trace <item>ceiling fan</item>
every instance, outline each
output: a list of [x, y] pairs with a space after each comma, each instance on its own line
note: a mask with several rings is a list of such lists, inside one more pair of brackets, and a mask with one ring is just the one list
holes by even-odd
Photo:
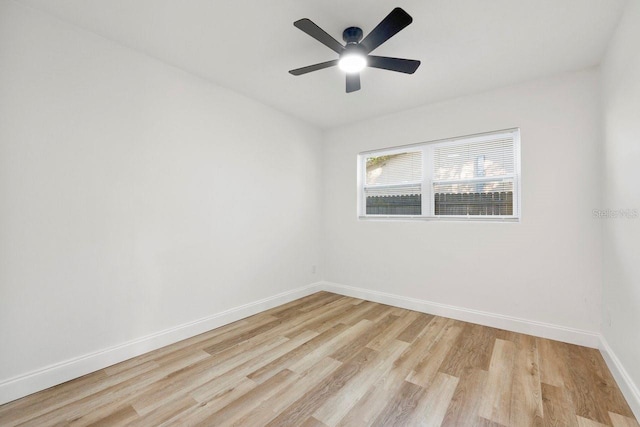
[[366, 66], [409, 74], [413, 74], [420, 65], [420, 61], [416, 60], [388, 57], [370, 55], [371, 52], [413, 22], [411, 16], [401, 8], [397, 7], [378, 24], [363, 40], [363, 29], [356, 27], [350, 27], [344, 30], [343, 39], [346, 43], [345, 47], [310, 20], [306, 18], [294, 22], [294, 26], [298, 28], [339, 54], [340, 58], [288, 71], [293, 75], [297, 76], [337, 65], [346, 73], [346, 92], [348, 93], [360, 90], [360, 73]]

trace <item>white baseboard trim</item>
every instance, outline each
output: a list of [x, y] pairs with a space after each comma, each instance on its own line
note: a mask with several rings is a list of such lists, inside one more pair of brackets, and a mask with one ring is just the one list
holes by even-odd
[[609, 345], [605, 338], [601, 335], [599, 348], [603, 357], [628, 403], [637, 419], [640, 420], [640, 390], [629, 375], [619, 359]]
[[302, 287], [227, 310], [212, 315], [98, 351], [61, 362], [21, 375], [0, 382], [0, 405], [104, 368], [131, 358], [219, 327], [322, 290], [322, 283], [318, 282], [307, 286]]
[[600, 333], [588, 331], [535, 321], [509, 316], [465, 308], [376, 291], [324, 281], [321, 284], [321, 288], [326, 291], [421, 312], [492, 327], [536, 336], [598, 349], [600, 342]]

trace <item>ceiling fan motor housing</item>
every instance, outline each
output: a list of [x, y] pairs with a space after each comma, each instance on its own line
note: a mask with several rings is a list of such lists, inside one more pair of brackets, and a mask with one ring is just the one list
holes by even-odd
[[345, 29], [343, 33], [343, 40], [348, 44], [357, 44], [362, 40], [363, 36], [363, 32], [361, 28], [357, 27], [350, 27]]

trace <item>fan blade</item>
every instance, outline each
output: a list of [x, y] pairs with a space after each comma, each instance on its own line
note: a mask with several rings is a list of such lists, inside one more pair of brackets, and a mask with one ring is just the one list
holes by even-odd
[[294, 22], [294, 26], [298, 28], [334, 51], [339, 54], [343, 52], [344, 46], [332, 37], [309, 19], [305, 18]]
[[419, 60], [404, 59], [400, 58], [385, 57], [369, 55], [367, 58], [367, 65], [370, 67], [405, 73], [410, 74], [414, 73], [421, 63]]
[[367, 53], [371, 52], [396, 34], [412, 22], [412, 17], [401, 8], [397, 7], [378, 24], [365, 38], [360, 44], [366, 48]]
[[333, 60], [304, 67], [288, 71], [289, 73], [296, 76], [319, 70], [337, 65], [338, 59]]
[[346, 76], [346, 92], [349, 93], [360, 90], [361, 88], [360, 81], [360, 77], [359, 73], [347, 73]]

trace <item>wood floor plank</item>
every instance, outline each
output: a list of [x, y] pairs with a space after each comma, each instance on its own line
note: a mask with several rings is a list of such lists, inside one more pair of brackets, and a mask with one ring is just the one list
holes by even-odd
[[336, 326], [338, 324], [351, 325], [346, 319], [359, 311], [357, 307], [350, 304], [348, 299], [338, 300], [329, 304], [321, 310], [313, 311], [313, 317], [305, 320], [298, 319], [294, 324], [290, 325], [284, 335], [289, 338], [293, 338], [300, 333], [307, 330], [312, 330], [321, 333]]
[[567, 392], [563, 387], [558, 387], [544, 383], [541, 386], [543, 403], [544, 423], [545, 427], [577, 427], [577, 420], [574, 409]]
[[606, 427], [610, 425], [608, 424], [604, 424], [594, 420], [579, 416], [577, 416], [577, 420], [578, 424], [579, 427]]
[[292, 301], [291, 301], [269, 310], [269, 315], [277, 317], [282, 313], [292, 308], [296, 308], [303, 307], [307, 305], [312, 305], [316, 302], [320, 300], [320, 301], [335, 294], [323, 291], [320, 291]]
[[338, 425], [346, 427], [361, 426], [370, 426], [375, 419], [388, 403], [391, 396], [395, 396], [404, 383], [404, 379], [412, 368], [410, 362], [416, 359], [406, 356], [413, 353], [413, 349], [409, 346], [394, 363], [390, 370], [380, 377], [372, 387], [363, 395], [340, 421]]
[[276, 319], [260, 326], [249, 330], [241, 334], [235, 334], [224, 340], [203, 349], [212, 356], [235, 345], [246, 341], [251, 338], [261, 335], [270, 330], [282, 325], [285, 321], [277, 317]]
[[338, 300], [332, 294], [328, 294], [310, 301], [304, 301], [285, 309], [280, 309], [272, 314], [272, 315], [281, 319], [293, 317], [297, 317], [303, 315], [303, 313], [315, 310], [318, 307], [323, 306], [336, 300]]
[[540, 374], [541, 382], [556, 387], [564, 387], [565, 378], [569, 378], [568, 369], [566, 362], [565, 354], [560, 343], [545, 339], [538, 338], [536, 339], [540, 361]]
[[366, 344], [367, 347], [379, 352], [388, 344], [395, 340], [402, 331], [403, 331], [416, 320], [420, 313], [414, 312], [404, 312], [406, 313], [397, 314], [397, 311], [393, 311], [389, 314], [399, 317], [398, 318], [391, 327], [386, 329], [385, 331], [379, 334]]
[[[197, 400], [206, 399], [213, 395], [217, 394], [222, 390], [231, 386], [244, 378], [250, 373], [274, 360], [308, 341], [318, 335], [311, 330], [306, 333], [285, 342], [265, 352], [253, 352], [249, 358], [243, 363], [233, 368], [222, 373], [210, 373], [209, 371], [205, 377], [201, 375], [187, 379], [188, 383], [182, 386], [182, 390], [189, 391]], [[139, 412], [142, 412], [138, 407], [134, 405]], [[157, 402], [153, 406], [157, 406]]]
[[359, 349], [366, 346], [367, 343], [391, 326], [397, 319], [397, 316], [389, 315], [379, 321], [374, 323], [360, 334], [333, 352], [330, 357], [343, 362], [352, 356]]
[[488, 420], [492, 421], [505, 425], [509, 425], [511, 409], [512, 381], [513, 367], [516, 348], [513, 342], [500, 339], [496, 339], [495, 342], [486, 384], [479, 410], [479, 416]]
[[91, 423], [86, 424], [83, 422], [71, 422], [70, 425], [73, 426], [85, 426], [89, 427], [96, 426], [122, 426], [127, 425], [138, 418], [138, 415], [134, 409], [130, 406], [126, 406], [111, 413], [107, 414], [103, 417], [98, 419]]
[[[253, 351], [247, 351], [237, 354], [230, 358], [220, 357], [224, 352], [178, 370], [171, 373], [157, 382], [153, 390], [135, 398], [132, 403], [133, 407], [143, 416], [163, 405], [177, 393], [190, 393], [198, 399], [197, 395], [191, 391], [229, 372], [234, 372], [241, 366], [245, 366], [258, 355]], [[275, 337], [262, 344], [261, 351], [270, 354], [282, 350], [283, 346], [291, 345], [290, 341], [283, 337]], [[213, 395], [220, 390], [210, 390]], [[220, 384], [220, 389], [227, 385]], [[201, 399], [206, 400], [206, 397]]]
[[451, 319], [447, 323], [445, 327], [435, 339], [433, 344], [413, 370], [407, 377], [406, 380], [427, 389], [431, 382], [435, 377], [438, 372], [448, 353], [451, 352], [453, 344], [456, 341], [462, 330], [462, 323]]
[[325, 426], [418, 425], [513, 427], [540, 425], [549, 426], [639, 426], [599, 351], [454, 320], [325, 292], [319, 292], [84, 376], [77, 379], [0, 406], [0, 426], [73, 426], [99, 425], [164, 426], [219, 425]]
[[[223, 340], [218, 339], [214, 344], [203, 349], [214, 356], [221, 351], [227, 351], [237, 345], [245, 345], [251, 344], [256, 345], [264, 340], [274, 336], [285, 336], [288, 338], [294, 338], [298, 335], [310, 329], [307, 325], [317, 320], [317, 316], [322, 313], [325, 309], [334, 306], [334, 301], [325, 306], [304, 312], [300, 311], [299, 315], [292, 318], [287, 317], [283, 318], [272, 316], [273, 321], [265, 323], [261, 323], [258, 327], [250, 329], [242, 329], [242, 334], [237, 333], [225, 335]], [[293, 323], [300, 327], [298, 332], [293, 334], [292, 327]]]
[[375, 358], [377, 352], [364, 347], [332, 374], [306, 393], [295, 402], [278, 415], [274, 420], [266, 425], [270, 426], [293, 425], [299, 425], [308, 418], [328, 399], [336, 393], [352, 378], [365, 368], [371, 360]]
[[599, 396], [602, 400], [607, 411], [623, 415], [630, 418], [634, 417], [632, 410], [626, 401], [621, 391], [617, 385], [613, 376], [609, 370], [601, 353], [595, 349], [587, 349], [589, 354], [590, 361], [593, 368], [592, 371], [595, 375], [595, 380], [599, 386], [600, 395]]
[[407, 425], [417, 425], [425, 427], [437, 427], [441, 426], [460, 379], [443, 373], [437, 373], [426, 393], [419, 401], [415, 410], [409, 419]]
[[129, 423], [129, 427], [135, 427], [158, 426], [175, 417], [181, 418], [181, 414], [185, 414], [188, 410], [197, 406], [198, 402], [189, 395], [186, 395], [175, 399], [159, 408], [143, 416], [138, 416], [138, 418]]
[[457, 342], [453, 344], [452, 352], [448, 354], [446, 359], [441, 367], [441, 371], [455, 377], [461, 377], [464, 371], [471, 369], [478, 369], [488, 371], [497, 330], [493, 328], [467, 323], [466, 322]]
[[571, 394], [576, 413], [580, 418], [597, 422], [605, 425], [609, 423], [609, 417], [598, 397], [587, 357], [582, 350], [570, 345], [564, 345], [567, 351], [567, 361], [570, 365], [568, 367], [570, 374], [569, 378], [565, 379], [566, 385]]
[[202, 425], [230, 426], [252, 410], [259, 406], [262, 402], [279, 393], [284, 389], [293, 385], [299, 377], [296, 373], [285, 369], [250, 391], [240, 398], [235, 400], [203, 420]]
[[[256, 354], [247, 352], [239, 355], [232, 359], [219, 363], [215, 357], [210, 357], [193, 364], [172, 372], [156, 382], [154, 388], [150, 391], [134, 398], [132, 405], [141, 415], [147, 414], [160, 406], [175, 393], [189, 393], [197, 400], [206, 400], [210, 394], [214, 395], [218, 393], [220, 388], [225, 388], [221, 385], [202, 398], [192, 391], [197, 390], [203, 385], [215, 380], [220, 376], [235, 369], [251, 360]], [[289, 341], [282, 337], [263, 345], [268, 353]]]
[[446, 326], [449, 319], [447, 319], [440, 317], [435, 317], [427, 324], [407, 349], [401, 356], [398, 361], [398, 365], [403, 368], [409, 368], [409, 371], [413, 369], [424, 357], [424, 356], [436, 341], [436, 339], [441, 333]]
[[388, 374], [396, 360], [407, 347], [407, 343], [396, 340], [377, 353], [377, 355], [371, 362], [368, 368], [360, 372], [347, 383], [336, 393], [325, 401], [323, 405], [318, 408], [313, 415], [313, 417], [329, 426], [335, 426], [379, 378]]
[[568, 368], [570, 376], [567, 386], [570, 392], [578, 416], [604, 424], [610, 424], [608, 412], [610, 410], [623, 415], [633, 417], [632, 413], [621, 394], [599, 353], [595, 350], [568, 344], [564, 344], [568, 354]]
[[340, 367], [342, 363], [328, 357], [320, 361], [299, 377], [295, 384], [295, 387], [290, 387], [266, 400], [258, 407], [237, 420], [235, 424], [241, 426], [263, 425], [271, 421], [281, 412], [297, 400], [302, 395], [310, 390]]
[[313, 417], [309, 417], [302, 425], [301, 427], [327, 427], [325, 424], [319, 421]]
[[[245, 378], [222, 390], [205, 400], [193, 405], [169, 418], [158, 425], [167, 426], [199, 425], [212, 414], [227, 406], [236, 400], [241, 398], [258, 385], [251, 380]], [[142, 419], [152, 416], [157, 411], [153, 411], [141, 418]], [[146, 424], [150, 426], [156, 424]]]
[[[364, 425], [370, 425], [389, 400], [389, 396], [396, 395], [403, 384], [405, 378], [418, 363], [423, 359], [424, 355], [433, 344], [436, 338], [446, 326], [448, 319], [437, 317], [425, 317], [421, 323], [430, 318], [431, 320], [418, 332], [418, 336], [413, 339], [415, 332], [411, 333], [413, 342], [400, 356], [394, 364], [393, 369], [376, 383], [349, 412], [341, 421], [339, 425], [347, 426]], [[418, 331], [419, 327], [412, 327], [413, 331]]]
[[312, 353], [333, 339], [348, 328], [348, 326], [340, 323], [325, 331], [293, 350], [285, 354], [271, 362], [248, 374], [247, 377], [259, 383], [261, 383], [270, 377], [306, 355]]
[[475, 427], [508, 427], [506, 426], [498, 423], [487, 419], [482, 417], [476, 417], [475, 421], [471, 424], [469, 424]]
[[432, 321], [434, 316], [420, 313], [415, 320], [404, 329], [399, 335], [397, 339], [408, 343], [412, 343], [419, 335], [428, 324]]
[[613, 412], [609, 412], [609, 414], [613, 427], [640, 427], [640, 424], [633, 418], [624, 416]]
[[477, 420], [477, 416], [487, 380], [488, 372], [477, 368], [468, 368], [460, 374], [458, 384], [447, 409], [447, 411], [443, 419], [442, 426], [448, 426], [452, 427], [461, 426], [472, 426]]
[[341, 295], [329, 293], [327, 298], [310, 303], [305, 303], [298, 309], [302, 312], [309, 312], [317, 309], [321, 309], [332, 306], [339, 301], [348, 302], [350, 299]]
[[300, 359], [291, 364], [288, 368], [289, 369], [299, 373], [303, 373], [312, 367], [317, 362], [333, 353], [337, 350], [341, 348], [347, 343], [351, 342], [374, 325], [373, 323], [365, 319], [345, 330], [316, 349], [312, 352], [305, 355]]
[[376, 303], [368, 301], [363, 301], [362, 303], [353, 306], [348, 316], [344, 316], [341, 320], [341, 322], [350, 325], [354, 325], [358, 323], [366, 317], [368, 312], [372, 310], [376, 307]]
[[[68, 419], [69, 425], [76, 427], [80, 427], [99, 424], [106, 425], [110, 423], [114, 423], [124, 422], [119, 420], [125, 420], [128, 424], [139, 418], [138, 414], [131, 405], [121, 400], [113, 400], [95, 409], [89, 413], [83, 415], [72, 419]], [[106, 420], [112, 420], [109, 422]]]
[[363, 314], [363, 318], [371, 321], [376, 322], [390, 315], [397, 319], [397, 316], [394, 316], [390, 313], [393, 311], [393, 307], [386, 305], [380, 304], [376, 304], [376, 306], [372, 309]]
[[535, 336], [522, 335], [516, 347], [515, 359], [512, 374], [513, 379], [509, 421], [512, 425], [543, 426], [543, 407], [541, 385], [539, 371], [539, 360]]
[[[330, 328], [337, 326], [337, 320], [342, 316], [334, 312], [336, 309], [340, 311], [345, 303], [337, 304], [340, 301], [335, 301], [326, 305], [324, 309], [318, 309], [312, 310], [292, 319], [285, 320], [279, 325], [267, 331], [235, 344], [233, 344], [225, 348], [219, 353], [215, 354], [217, 360], [228, 359], [261, 346], [266, 342], [274, 338], [286, 338], [290, 339], [297, 338], [299, 335], [308, 333], [308, 331], [314, 331], [321, 333]], [[317, 324], [318, 320], [323, 318], [326, 314], [330, 314], [333, 321], [330, 323]], [[272, 315], [271, 319], [276, 319]], [[241, 331], [246, 332], [246, 328]]]
[[422, 399], [426, 392], [423, 388], [412, 383], [404, 381], [398, 390], [395, 396], [391, 397], [387, 404], [382, 410], [376, 419], [373, 421], [372, 426], [407, 426], [409, 420], [418, 406], [418, 402]]

